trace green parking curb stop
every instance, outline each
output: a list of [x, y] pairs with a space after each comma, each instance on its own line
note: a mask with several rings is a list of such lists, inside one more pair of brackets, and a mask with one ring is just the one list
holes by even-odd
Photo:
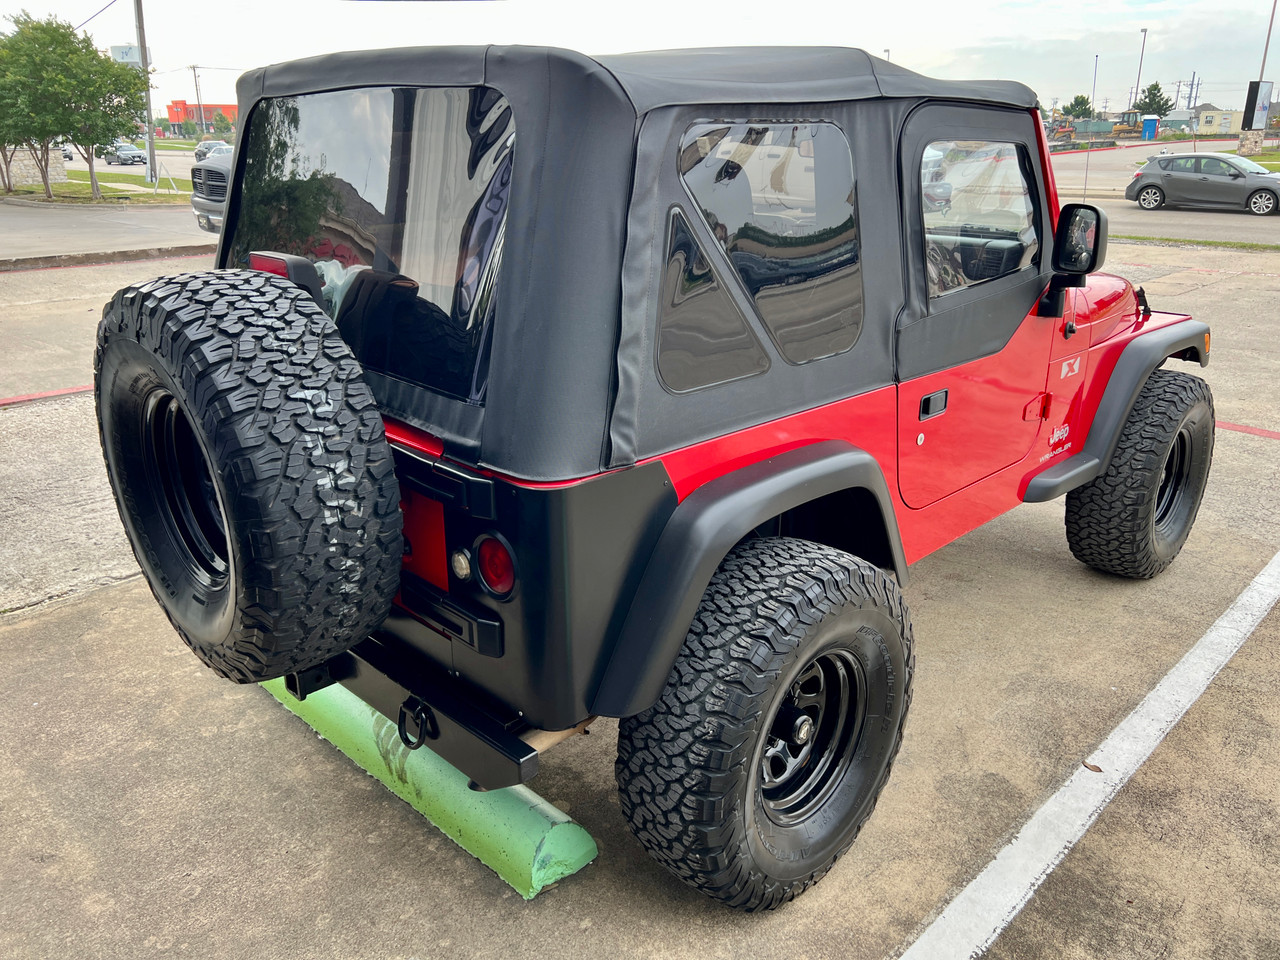
[[468, 789], [468, 777], [426, 748], [410, 752], [400, 741], [396, 725], [337, 683], [298, 700], [286, 691], [283, 678], [262, 683], [272, 695], [319, 734], [434, 824], [437, 828], [495, 872], [526, 899], [533, 899], [543, 888], [580, 870], [597, 856], [598, 849], [592, 836], [572, 819], [526, 787], [518, 786], [482, 793]]

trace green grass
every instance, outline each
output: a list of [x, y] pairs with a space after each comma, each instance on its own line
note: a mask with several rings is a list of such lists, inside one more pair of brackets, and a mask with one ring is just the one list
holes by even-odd
[[1109, 239], [1145, 242], [1173, 244], [1268, 252], [1280, 251], [1280, 244], [1274, 244], [1238, 241], [1228, 241], [1130, 235], [1111, 233]]
[[[189, 195], [178, 193], [161, 193], [155, 196], [150, 193], [135, 193], [114, 188], [108, 184], [100, 184], [102, 198], [102, 202], [129, 204], [184, 204], [189, 202]], [[72, 203], [70, 204], [100, 202], [93, 199], [86, 172], [84, 182], [74, 181], [52, 184], [53, 202]], [[43, 185], [36, 184], [17, 186], [11, 196], [32, 200], [45, 200]]]
[[[139, 175], [113, 172], [97, 171], [97, 177], [99, 184], [131, 184], [151, 190], [154, 185], [146, 182], [144, 175]], [[71, 181], [89, 183], [89, 171], [69, 170], [66, 174]], [[193, 185], [189, 179], [175, 177], [172, 182], [180, 192], [190, 193]], [[166, 176], [162, 178], [159, 193], [172, 193], [170, 186], [170, 178]]]

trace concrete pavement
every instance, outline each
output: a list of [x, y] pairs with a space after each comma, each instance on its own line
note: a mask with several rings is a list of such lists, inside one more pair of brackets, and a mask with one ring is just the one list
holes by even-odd
[[[1184, 555], [1157, 580], [1131, 584], [1094, 574], [1071, 559], [1062, 534], [1062, 503], [1023, 506], [915, 564], [908, 593], [918, 642], [917, 686], [904, 749], [875, 817], [827, 879], [798, 902], [768, 916], [739, 916], [682, 887], [648, 859], [624, 828], [612, 782], [614, 724], [607, 721], [549, 753], [534, 787], [589, 829], [602, 849], [597, 863], [528, 904], [279, 707], [266, 692], [217, 680], [180, 644], [136, 572], [102, 470], [91, 396], [0, 409], [0, 726], [0, 956], [21, 960], [70, 956], [352, 957], [637, 958], [881, 958], [901, 952], [1206, 629], [1280, 546], [1279, 438], [1219, 429], [1210, 488]], [[1280, 707], [1275, 696], [1280, 615], [1274, 612], [989, 952], [1017, 960], [1275, 957], [1280, 823]], [[1113, 243], [1107, 268], [1145, 285], [1154, 308], [1188, 311], [1214, 324], [1214, 362], [1203, 373], [1214, 388], [1218, 420], [1280, 434], [1280, 416], [1273, 402], [1276, 349], [1267, 317], [1280, 284], [1280, 255]], [[208, 265], [205, 258], [0, 275], [0, 397], [89, 382], [93, 331], [104, 300], [123, 283]]]

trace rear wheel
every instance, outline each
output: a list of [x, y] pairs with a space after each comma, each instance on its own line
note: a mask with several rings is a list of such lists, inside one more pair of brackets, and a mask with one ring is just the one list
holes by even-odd
[[899, 746], [910, 697], [914, 661], [908, 612], [894, 581], [878, 568], [837, 550], [805, 541], [779, 538], [748, 541], [730, 553], [708, 587], [664, 692], [655, 706], [620, 723], [616, 772], [623, 808], [633, 832], [651, 855], [680, 879], [716, 899], [745, 910], [769, 909], [794, 898], [820, 879], [851, 844], [883, 789]]
[[1261, 216], [1269, 215], [1276, 210], [1276, 195], [1266, 190], [1257, 190], [1248, 199], [1248, 208], [1252, 214]]
[[398, 585], [402, 548], [398, 487], [380, 416], [355, 360], [329, 320], [305, 292], [285, 280], [252, 271], [219, 271], [162, 278], [120, 291], [104, 309], [95, 360], [97, 410], [107, 472], [135, 555], [157, 599], [182, 638], [216, 673], [244, 683], [270, 679], [318, 664], [364, 638], [383, 621]]
[[1207, 482], [1214, 441], [1214, 417], [1212, 396], [1207, 384], [1196, 376], [1156, 369], [1145, 384], [1124, 427], [1111, 461], [1102, 475], [1067, 495], [1065, 521], [1069, 547], [1079, 560], [1099, 570], [1131, 578], [1150, 578], [1163, 571], [1179, 553], [1192, 528]]
[[1155, 210], [1164, 205], [1165, 199], [1163, 192], [1159, 187], [1153, 186], [1146, 186], [1140, 190], [1137, 197], [1137, 201], [1140, 207], [1147, 210]]

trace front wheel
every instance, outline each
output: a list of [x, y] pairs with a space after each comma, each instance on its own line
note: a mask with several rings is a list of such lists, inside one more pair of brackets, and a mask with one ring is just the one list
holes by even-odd
[[1165, 201], [1164, 194], [1160, 188], [1153, 186], [1146, 186], [1138, 194], [1137, 201], [1140, 207], [1147, 210], [1153, 210], [1157, 209], [1163, 205]]
[[1214, 443], [1214, 415], [1211, 391], [1202, 378], [1158, 368], [1147, 380], [1128, 418], [1110, 463], [1099, 477], [1067, 494], [1065, 522], [1069, 546], [1076, 558], [1098, 570], [1130, 578], [1148, 579], [1163, 571], [1177, 556], [1190, 533], [1206, 486]]
[[744, 910], [771, 909], [799, 895], [826, 874], [872, 812], [899, 748], [910, 698], [914, 661], [908, 612], [895, 582], [882, 570], [840, 551], [803, 540], [771, 538], [744, 542], [728, 555], [709, 585], [661, 698], [653, 707], [620, 723], [616, 773], [623, 810], [635, 835], [654, 858], [684, 882], [717, 899]]
[[1248, 198], [1248, 208], [1252, 214], [1262, 216], [1269, 215], [1276, 210], [1276, 195], [1266, 190], [1257, 190]]

